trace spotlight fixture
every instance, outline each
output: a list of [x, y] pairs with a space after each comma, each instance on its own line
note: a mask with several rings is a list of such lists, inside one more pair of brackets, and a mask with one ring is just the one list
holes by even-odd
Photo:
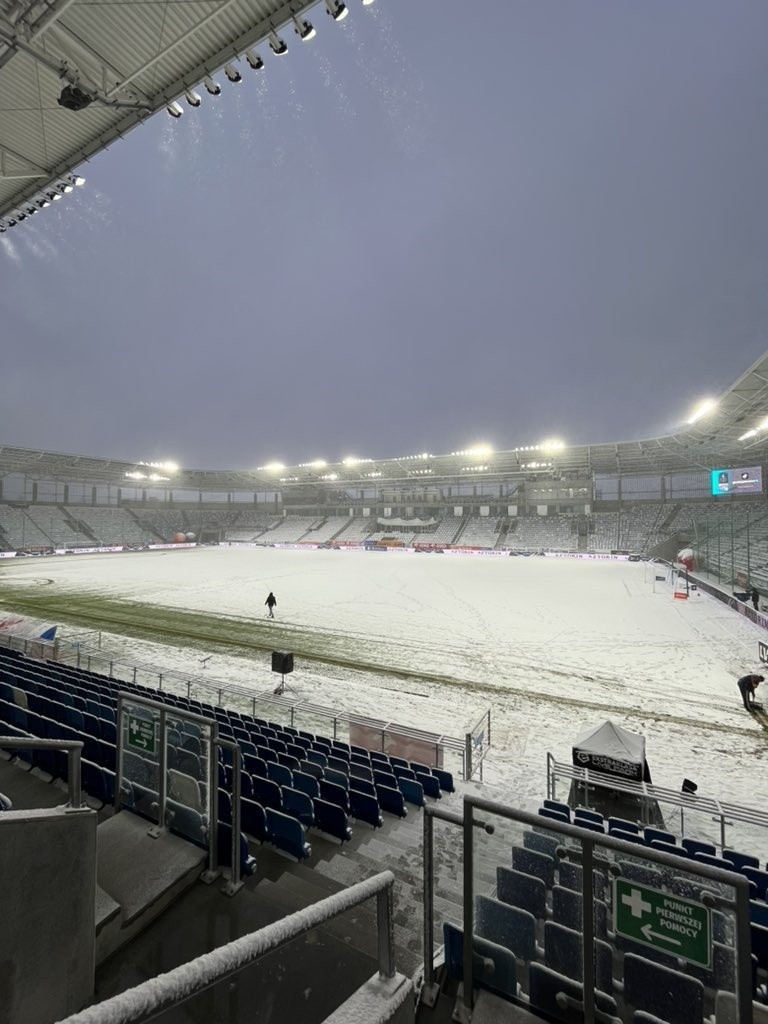
[[221, 87], [217, 83], [212, 80], [210, 76], [206, 75], [203, 80], [203, 84], [211, 96], [218, 96], [221, 92]]
[[17, 221], [14, 217], [10, 218], [9, 219], [7, 223], [9, 227], [17, 226], [16, 225]]
[[316, 31], [310, 22], [304, 19], [300, 19], [294, 15], [292, 19], [294, 23], [296, 34], [300, 37], [302, 41], [308, 41], [312, 39], [316, 36]]
[[46, 192], [46, 196], [49, 200], [54, 201], [59, 201], [62, 197], [60, 191], [49, 191], [51, 192]]
[[68, 182], [58, 184], [58, 188], [65, 194], [71, 193], [73, 190], [73, 186]]
[[200, 95], [192, 89], [187, 89], [185, 92], [185, 98], [189, 106], [196, 108], [200, 106], [202, 101]]
[[64, 86], [58, 99], [57, 104], [68, 110], [77, 111], [84, 109], [92, 103], [93, 98], [75, 85], [69, 84]]
[[242, 82], [242, 77], [238, 70], [231, 64], [227, 64], [224, 68], [224, 71], [229, 82], [234, 84], [238, 84]]
[[335, 21], [341, 21], [347, 16], [348, 10], [345, 4], [339, 0], [325, 0], [327, 12], [333, 19]]
[[246, 51], [246, 60], [252, 70], [262, 70], [264, 67], [264, 62], [258, 53], [250, 49]]
[[41, 209], [48, 208], [51, 204], [47, 198], [42, 198], [37, 200], [36, 199], [37, 206]]
[[0, 225], [0, 233], [5, 233], [6, 229], [5, 225], [1, 224]]
[[277, 35], [274, 31], [270, 31], [268, 38], [269, 38], [269, 45], [275, 55], [282, 55], [288, 52], [287, 44], [280, 38]]
[[37, 208], [33, 206], [29, 206], [31, 207], [26, 208], [26, 211], [27, 215], [32, 215], [36, 213], [37, 212]]
[[85, 186], [86, 179], [80, 175], [69, 174], [66, 179], [70, 184], [79, 187]]
[[183, 108], [177, 101], [173, 101], [168, 104], [166, 108], [169, 115], [175, 119], [181, 118], [183, 114]]
[[18, 218], [17, 218], [19, 222], [24, 221], [26, 218], [26, 214], [22, 212], [18, 214]]
[[361, 0], [363, 6], [369, 6], [373, 4], [375, 0]]

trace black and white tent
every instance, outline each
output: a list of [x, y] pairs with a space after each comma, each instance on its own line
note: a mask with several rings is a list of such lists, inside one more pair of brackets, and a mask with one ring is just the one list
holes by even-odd
[[[618, 781], [652, 783], [651, 776], [645, 754], [645, 737], [621, 727], [610, 719], [600, 724], [583, 729], [574, 742], [572, 752], [573, 764], [604, 776], [613, 776]], [[582, 782], [573, 781], [569, 801], [572, 806], [587, 803], [607, 816], [614, 816], [661, 825], [663, 821], [657, 801], [613, 788], [608, 780], [592, 777], [587, 788]]]

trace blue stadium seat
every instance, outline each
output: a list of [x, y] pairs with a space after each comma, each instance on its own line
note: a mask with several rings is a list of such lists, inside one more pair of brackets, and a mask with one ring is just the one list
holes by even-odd
[[305, 859], [311, 855], [311, 846], [306, 841], [306, 830], [300, 821], [284, 813], [268, 808], [266, 812], [266, 821], [271, 843], [284, 852], [289, 853], [298, 861]]
[[327, 758], [327, 767], [347, 777], [349, 773], [349, 762], [341, 758], [332, 755]]
[[[583, 892], [583, 870], [581, 865], [563, 860], [558, 863], [558, 884], [563, 887], [579, 893]], [[605, 899], [606, 885], [606, 878], [597, 868], [593, 873], [593, 892], [594, 898], [601, 900]]]
[[350, 793], [354, 790], [360, 793], [366, 794], [370, 796], [376, 797], [376, 787], [373, 782], [361, 778], [353, 777], [350, 780]]
[[350, 781], [356, 778], [372, 782], [373, 780], [373, 773], [369, 762], [366, 766], [353, 761], [350, 763], [349, 770]]
[[263, 778], [267, 778], [267, 761], [260, 757], [249, 754], [243, 754], [242, 764], [244, 771], [251, 775], [257, 775]]
[[[552, 919], [556, 922], [574, 930], [581, 931], [583, 926], [583, 902], [581, 893], [575, 892], [562, 886], [556, 885], [552, 888]], [[604, 939], [607, 935], [607, 921], [608, 917], [606, 903], [594, 898], [594, 933], [597, 938]]]
[[618, 817], [612, 816], [608, 818], [608, 828], [609, 834], [612, 834], [613, 830], [617, 829], [623, 832], [628, 832], [636, 834], [639, 834], [639, 826], [634, 822]]
[[669, 844], [676, 845], [676, 838], [672, 833], [653, 827], [644, 827], [643, 833], [646, 844], [650, 845], [652, 841], [656, 840]]
[[623, 962], [623, 992], [625, 1000], [635, 1009], [660, 1017], [671, 1024], [701, 1024], [703, 1016], [704, 987], [699, 980], [631, 953], [626, 953]]
[[572, 824], [579, 828], [604, 835], [605, 833], [605, 829], [603, 825], [595, 821], [584, 818], [578, 818], [574, 817]]
[[405, 766], [398, 764], [393, 764], [392, 771], [396, 778], [406, 778], [415, 781], [416, 779], [416, 774], [409, 766]]
[[304, 773], [312, 776], [319, 780], [324, 777], [324, 771], [323, 767], [315, 762], [306, 760], [300, 762], [300, 771]]
[[439, 768], [433, 767], [430, 772], [438, 779], [440, 789], [444, 792], [452, 793], [455, 792], [455, 787], [452, 773]]
[[277, 810], [282, 810], [282, 796], [280, 786], [272, 780], [262, 778], [258, 776], [253, 776], [253, 784], [254, 800], [266, 808], [271, 808]]
[[373, 781], [378, 786], [383, 785], [392, 788], [397, 788], [397, 781], [396, 777], [392, 772], [386, 771], [382, 771], [374, 769], [373, 772]]
[[273, 750], [268, 746], [264, 744], [257, 744], [257, 756], [267, 762], [277, 763], [277, 752]]
[[266, 811], [259, 803], [246, 799], [241, 799], [241, 826], [244, 832], [252, 838], [261, 842], [269, 841], [266, 822]]
[[318, 797], [314, 802], [316, 827], [320, 830], [339, 839], [343, 842], [351, 838], [352, 833], [347, 821], [347, 816], [342, 808]]
[[347, 814], [349, 811], [349, 796], [348, 791], [343, 787], [323, 779], [320, 782], [320, 794], [322, 799], [339, 807]]
[[574, 811], [573, 817], [575, 825], [585, 820], [598, 824], [604, 829], [604, 816], [599, 812], [595, 811], [590, 808], [578, 807]]
[[[518, 995], [519, 989], [516, 973], [517, 967], [514, 955], [510, 950], [478, 935], [473, 935], [473, 982], [480, 986], [505, 997], [514, 997]], [[463, 980], [463, 928], [451, 922], [444, 922], [443, 927], [445, 959], [446, 970], [450, 977]]]
[[293, 788], [301, 791], [313, 799], [320, 795], [319, 782], [314, 776], [300, 771], [293, 772]]
[[423, 807], [425, 803], [423, 788], [419, 782], [413, 779], [406, 777], [398, 777], [398, 788], [401, 792], [407, 801], [419, 807]]
[[[741, 873], [757, 886], [757, 898], [767, 900], [768, 884], [768, 872], [746, 866], [742, 869]], [[755, 898], [754, 894], [751, 898]]]
[[353, 787], [349, 790], [350, 808], [350, 813], [353, 818], [366, 822], [376, 828], [381, 827], [383, 823], [378, 801], [376, 796], [361, 792]]
[[358, 752], [353, 749], [353, 750], [350, 756], [350, 772], [353, 765], [370, 768], [371, 766], [371, 759], [368, 752], [362, 753]]
[[557, 848], [562, 845], [561, 841], [553, 835], [549, 835], [535, 831], [527, 831], [523, 833], [523, 844], [525, 848], [535, 850], [549, 856], [555, 861]]
[[[170, 831], [180, 835], [199, 846], [207, 847], [208, 841], [208, 835], [205, 820], [200, 812], [184, 804], [168, 799], [166, 806], [166, 824]], [[134, 785], [134, 791], [138, 788]]]
[[734, 850], [724, 849], [722, 852], [722, 858], [731, 862], [737, 870], [741, 871], [745, 866], [760, 870], [760, 862], [757, 857]]
[[546, 807], [539, 808], [537, 813], [543, 818], [558, 821], [564, 823], [570, 823], [570, 816], [561, 811]]
[[[583, 937], [580, 931], [571, 929], [552, 921], [546, 921], [544, 927], [545, 964], [553, 970], [575, 981], [583, 982]], [[611, 946], [597, 939], [594, 943], [594, 966], [596, 987], [603, 992], [611, 992], [613, 983], [612, 973], [613, 967], [613, 954]]]
[[[232, 830], [231, 825], [219, 821], [218, 828], [218, 853], [219, 863], [225, 866], [231, 866], [232, 858]], [[239, 845], [240, 867], [241, 876], [252, 875], [256, 872], [257, 864], [256, 859], [249, 852], [246, 836], [241, 832]]]
[[626, 831], [616, 828], [609, 834], [614, 838], [638, 845], [645, 845], [645, 841], [642, 835], [637, 832]]
[[293, 785], [293, 774], [288, 768], [278, 763], [272, 762], [268, 762], [267, 767], [267, 777], [278, 785], [292, 787]]
[[757, 960], [758, 966], [764, 970], [768, 970], [768, 928], [754, 923], [750, 923], [751, 948], [752, 954]]
[[437, 778], [430, 773], [425, 773], [416, 771], [416, 781], [421, 784], [425, 795], [435, 799], [441, 799], [441, 791]]
[[497, 896], [502, 902], [526, 911], [543, 920], [546, 913], [546, 887], [544, 882], [539, 878], [502, 866], [497, 866], [496, 870], [497, 882]]
[[490, 940], [512, 951], [516, 958], [525, 961], [533, 960], [537, 955], [536, 940], [536, 919], [533, 914], [487, 896], [479, 895], [476, 899], [476, 931], [479, 936]]
[[325, 781], [332, 783], [339, 786], [344, 789], [349, 789], [349, 776], [346, 774], [333, 768], [330, 763], [333, 759], [329, 759], [329, 767], [325, 769], [324, 777]]
[[[529, 970], [529, 1000], [531, 1007], [544, 1014], [547, 1018], [567, 1024], [583, 1024], [584, 1016], [582, 1008], [584, 996], [582, 983], [574, 981], [539, 963], [531, 963]], [[615, 1000], [606, 993], [595, 990], [595, 1007], [604, 1015], [615, 1018], [619, 1016]]]
[[278, 752], [277, 756], [279, 764], [293, 771], [300, 769], [300, 761], [304, 758], [299, 758], [289, 753], [285, 753], [285, 754]]
[[400, 790], [389, 786], [381, 785], [376, 786], [378, 801], [381, 809], [401, 817], [406, 817], [407, 815], [404, 798]]
[[315, 824], [314, 808], [312, 799], [302, 790], [282, 786], [283, 808], [284, 813], [289, 815], [301, 822], [307, 829]]
[[559, 812], [565, 815], [566, 818], [569, 822], [571, 818], [571, 810], [568, 804], [562, 802], [549, 799], [542, 800], [542, 807]]
[[515, 846], [512, 850], [512, 867], [516, 870], [540, 878], [548, 888], [554, 884], [554, 862], [551, 856], [537, 851]]

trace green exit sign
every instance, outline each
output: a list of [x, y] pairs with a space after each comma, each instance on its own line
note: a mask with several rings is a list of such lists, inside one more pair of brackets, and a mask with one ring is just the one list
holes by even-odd
[[710, 967], [712, 958], [711, 911], [702, 904], [635, 883], [618, 877], [613, 883], [614, 931], [632, 940], [704, 967]]
[[156, 749], [155, 724], [154, 720], [148, 719], [134, 715], [127, 714], [127, 746], [133, 749], [154, 754]]

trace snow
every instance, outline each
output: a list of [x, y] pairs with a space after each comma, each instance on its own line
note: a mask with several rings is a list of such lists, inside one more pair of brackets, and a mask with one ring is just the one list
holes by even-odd
[[303, 933], [358, 905], [394, 883], [394, 875], [389, 871], [384, 871], [277, 921], [175, 968], [114, 997], [68, 1017], [59, 1024], [125, 1024], [154, 1015], [160, 1010], [188, 998]]
[[[190, 550], [5, 562], [1, 567], [0, 592], [4, 609], [13, 614], [13, 590], [47, 586], [51, 593], [101, 595], [158, 609], [171, 608], [215, 616], [216, 629], [225, 635], [228, 623], [248, 626], [259, 645], [296, 652], [296, 672], [286, 679], [304, 701], [460, 737], [490, 705], [492, 746], [483, 776], [509, 802], [530, 810], [545, 796], [547, 751], [567, 763], [577, 734], [608, 719], [646, 738], [646, 754], [655, 783], [679, 790], [683, 776], [697, 781], [700, 795], [761, 808], [766, 801], [766, 742], [761, 726], [742, 709], [736, 678], [758, 668], [757, 641], [765, 632], [715, 599], [695, 591], [687, 601], [674, 601], [670, 587], [653, 581], [653, 571], [643, 563], [535, 558], [450, 558], [436, 554], [393, 555], [355, 551], [201, 548]], [[262, 692], [275, 688], [267, 650], [228, 652], [207, 642], [177, 647], [111, 636], [103, 644], [127, 657]], [[275, 623], [265, 621], [263, 602], [271, 589], [279, 601]], [[213, 654], [203, 672], [200, 656]]]

